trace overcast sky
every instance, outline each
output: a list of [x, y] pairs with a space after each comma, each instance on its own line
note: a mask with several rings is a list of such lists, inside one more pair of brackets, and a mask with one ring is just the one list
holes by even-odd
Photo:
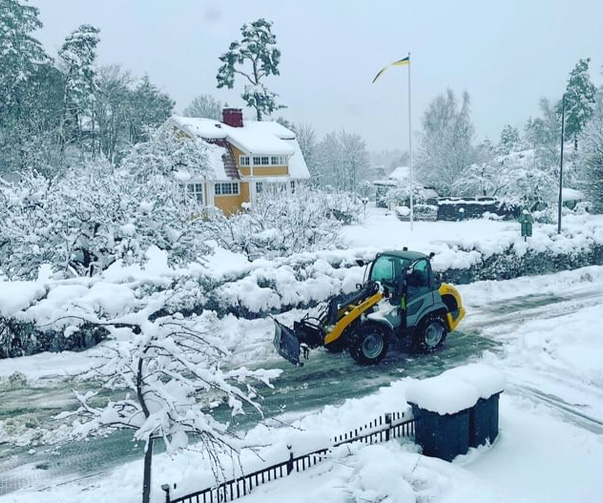
[[153, 82], [175, 99], [180, 112], [195, 95], [208, 93], [234, 106], [243, 106], [239, 89], [217, 90], [215, 77], [219, 64], [218, 57], [226, 51], [230, 42], [240, 38], [240, 25], [263, 16], [271, 21], [282, 53], [281, 75], [265, 82], [288, 108], [278, 113], [288, 120], [312, 124], [319, 135], [342, 128], [362, 135], [371, 149], [408, 148], [407, 67], [392, 69], [374, 85], [370, 81], [381, 67], [411, 52], [413, 131], [420, 130], [422, 116], [429, 102], [449, 87], [458, 95], [467, 89], [472, 99], [472, 114], [478, 137], [497, 140], [502, 127], [508, 123], [521, 127], [529, 116], [537, 114], [540, 97], [558, 98], [563, 92], [569, 73], [579, 58], [591, 57], [591, 77], [600, 85], [603, 59], [603, 0], [470, 0], [390, 1], [266, 0], [31, 0], [40, 10], [44, 27], [37, 35], [53, 56], [67, 34], [85, 22], [101, 28], [99, 64], [120, 63], [138, 77], [147, 72]]

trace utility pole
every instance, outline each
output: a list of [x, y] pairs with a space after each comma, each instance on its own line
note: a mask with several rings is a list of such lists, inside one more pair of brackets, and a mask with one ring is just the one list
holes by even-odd
[[561, 136], [560, 166], [559, 183], [559, 189], [558, 212], [558, 234], [562, 233], [561, 232], [562, 211], [563, 197], [563, 168], [564, 146], [564, 136], [565, 114], [565, 92], [562, 98], [562, 113]]
[[412, 157], [412, 131], [411, 108], [411, 76], [410, 53], [409, 51], [407, 56], [408, 62], [408, 117], [409, 137], [408, 141], [409, 147], [409, 164], [410, 186], [410, 231], [413, 232], [414, 212], [414, 175]]

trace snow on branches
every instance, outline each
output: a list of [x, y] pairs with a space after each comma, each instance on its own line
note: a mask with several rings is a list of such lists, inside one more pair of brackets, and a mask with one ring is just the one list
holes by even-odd
[[287, 256], [294, 252], [311, 251], [333, 247], [337, 241], [338, 231], [342, 224], [357, 221], [362, 211], [362, 205], [358, 197], [348, 193], [329, 193], [315, 189], [311, 190], [301, 188], [292, 194], [280, 189], [269, 190], [259, 195], [255, 203], [246, 211], [228, 218], [218, 212], [206, 221], [204, 225], [210, 238], [214, 240], [221, 246], [232, 251], [244, 253], [251, 260], [261, 257]]
[[162, 439], [169, 454], [195, 443], [195, 449], [206, 455], [216, 471], [222, 470], [219, 461], [221, 453], [236, 454], [235, 435], [228, 430], [228, 423], [218, 421], [211, 413], [217, 404], [223, 404], [230, 409], [232, 415], [245, 414], [245, 405], [262, 417], [253, 382], [260, 382], [270, 387], [270, 380], [280, 374], [280, 370], [249, 370], [245, 368], [228, 368], [225, 363], [228, 352], [223, 339], [213, 328], [215, 320], [211, 312], [186, 319], [180, 315], [153, 318], [164, 306], [167, 299], [176, 293], [177, 287], [147, 298], [138, 311], [116, 319], [100, 320], [96, 322], [109, 329], [112, 339], [106, 344], [102, 364], [80, 375], [80, 379], [95, 382], [110, 393], [109, 401], [99, 398], [99, 392], [75, 393], [80, 407], [75, 411], [60, 414], [57, 418], [63, 420], [73, 418], [71, 436], [82, 438], [121, 429], [134, 430], [134, 439], [146, 442], [143, 482], [143, 502], [149, 502], [151, 482], [151, 467], [154, 441]]
[[73, 168], [62, 177], [48, 180], [33, 172], [23, 174], [20, 184], [0, 187], [0, 215], [5, 223], [0, 244], [0, 267], [9, 278], [34, 278], [43, 262], [52, 264], [54, 270], [68, 276], [95, 275], [119, 259], [127, 263], [140, 263], [146, 260], [145, 254], [149, 247], [154, 245], [167, 252], [171, 263], [188, 263], [199, 260], [208, 250], [200, 234], [200, 221], [194, 217], [198, 212], [196, 202], [185, 197], [173, 173], [175, 169], [188, 170], [194, 164], [197, 171], [206, 169], [208, 161], [203, 147], [188, 141], [176, 146], [140, 144], [126, 160], [122, 168], [114, 168], [100, 159]]

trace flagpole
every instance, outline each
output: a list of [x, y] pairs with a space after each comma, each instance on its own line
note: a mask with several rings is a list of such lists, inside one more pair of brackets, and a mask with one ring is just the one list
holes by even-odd
[[411, 109], [411, 72], [410, 51], [408, 54], [408, 122], [409, 132], [408, 130], [409, 138], [409, 160], [410, 182], [410, 231], [413, 232], [414, 210], [414, 199], [413, 195], [414, 191], [414, 177], [412, 159], [412, 132]]

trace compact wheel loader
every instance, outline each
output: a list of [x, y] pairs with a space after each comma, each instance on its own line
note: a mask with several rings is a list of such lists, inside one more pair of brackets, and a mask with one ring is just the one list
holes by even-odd
[[391, 337], [408, 337], [414, 352], [431, 352], [440, 347], [449, 332], [455, 329], [466, 314], [460, 294], [453, 286], [441, 283], [432, 271], [430, 260], [433, 255], [428, 256], [405, 248], [400, 251], [389, 251], [380, 253], [368, 265], [363, 285], [358, 285], [357, 291], [332, 297], [322, 308], [317, 316], [307, 315], [290, 328], [275, 320], [275, 331], [274, 344], [280, 355], [293, 364], [302, 366], [302, 357], [308, 358], [309, 350], [322, 346], [330, 351], [341, 351], [346, 349], [358, 363], [366, 365], [377, 364], [385, 357]]

